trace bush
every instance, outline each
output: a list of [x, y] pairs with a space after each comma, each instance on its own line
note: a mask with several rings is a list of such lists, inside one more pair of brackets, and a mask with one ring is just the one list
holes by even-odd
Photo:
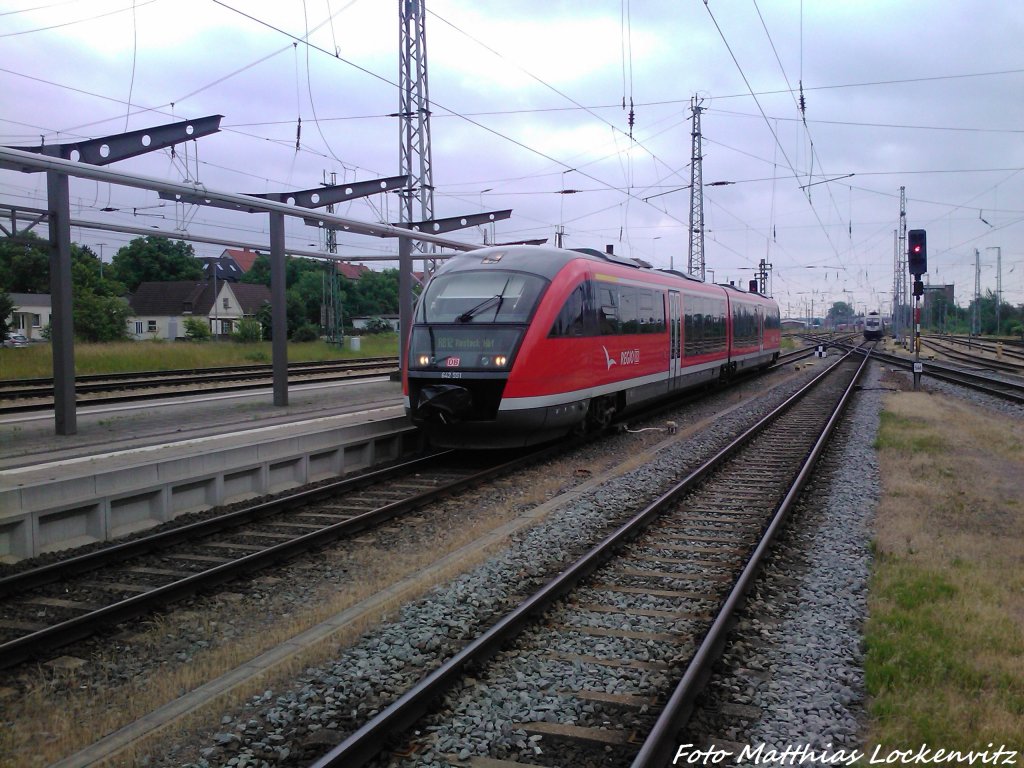
[[233, 340], [240, 343], [254, 343], [262, 340], [262, 327], [260, 322], [253, 318], [244, 318], [239, 321], [236, 332], [232, 334]]
[[196, 341], [200, 342], [209, 340], [211, 337], [211, 332], [208, 323], [204, 320], [194, 317], [186, 319], [184, 323], [185, 331], [185, 338], [190, 341]]
[[319, 337], [318, 329], [314, 326], [310, 324], [306, 324], [299, 327], [292, 333], [291, 340], [295, 342], [304, 342], [317, 341]]
[[393, 331], [391, 324], [383, 318], [379, 317], [371, 317], [366, 323], [364, 330], [365, 333], [370, 334], [388, 333]]

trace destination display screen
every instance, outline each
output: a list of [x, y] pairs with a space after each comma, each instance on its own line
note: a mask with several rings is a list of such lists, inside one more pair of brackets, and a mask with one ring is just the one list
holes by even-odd
[[524, 330], [520, 327], [471, 326], [437, 326], [413, 328], [410, 343], [410, 366], [416, 368], [467, 369], [493, 370], [507, 369]]

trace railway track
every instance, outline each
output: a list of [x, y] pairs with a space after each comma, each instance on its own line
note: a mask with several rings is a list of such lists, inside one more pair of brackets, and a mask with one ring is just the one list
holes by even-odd
[[974, 349], [961, 346], [956, 346], [944, 339], [937, 339], [929, 337], [921, 337], [922, 346], [933, 350], [955, 361], [959, 361], [978, 368], [1008, 373], [1016, 375], [1024, 375], [1024, 353], [1004, 349], [1001, 353], [1004, 357], [991, 357], [997, 353], [994, 345], [976, 346]]
[[[1024, 381], [1017, 381], [1007, 378], [1001, 378], [975, 370], [971, 370], [952, 364], [945, 364], [934, 361], [921, 361], [923, 374], [938, 380], [961, 386], [1018, 404], [1024, 404]], [[882, 363], [907, 370], [912, 370], [915, 361], [906, 357], [875, 351], [871, 353], [875, 359]]]
[[474, 459], [447, 452], [236, 510], [224, 515], [176, 527], [56, 562], [11, 573], [0, 580], [0, 668], [7, 668], [93, 634], [113, 624], [141, 616], [200, 591], [265, 568], [402, 515], [446, 495], [486, 481], [542, 458], [554, 448], [515, 457]]
[[670, 761], [676, 735], [722, 643], [732, 614], [753, 580], [761, 560], [810, 473], [869, 359], [849, 355], [799, 392], [512, 610], [314, 764], [318, 767], [390, 764], [392, 750], [403, 767], [440, 761], [472, 766], [471, 759], [505, 760], [510, 765], [665, 765]]
[[[273, 371], [270, 364], [201, 369], [79, 376], [74, 379], [77, 405], [134, 401], [161, 397], [206, 394], [213, 390], [220, 392], [245, 390], [269, 386], [272, 382]], [[311, 383], [389, 374], [397, 370], [397, 362], [392, 356], [351, 360], [293, 363], [288, 366], [288, 379], [294, 383]], [[0, 414], [52, 408], [54, 388], [52, 379], [0, 380]]]

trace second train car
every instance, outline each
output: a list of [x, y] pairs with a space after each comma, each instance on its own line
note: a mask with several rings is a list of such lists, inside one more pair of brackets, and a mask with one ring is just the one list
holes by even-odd
[[634, 261], [591, 251], [577, 251], [537, 246], [503, 246], [475, 250], [452, 257], [430, 278], [417, 305], [408, 345], [403, 388], [407, 415], [440, 447], [503, 448], [544, 442], [575, 431], [604, 428], [612, 418], [648, 401], [732, 376], [739, 371], [766, 367], [780, 355], [780, 318], [778, 304], [761, 294], [706, 283], [678, 272], [649, 269]]

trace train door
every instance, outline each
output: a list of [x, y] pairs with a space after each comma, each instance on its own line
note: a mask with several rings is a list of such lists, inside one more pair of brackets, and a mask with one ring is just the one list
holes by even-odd
[[675, 389], [679, 384], [682, 366], [682, 305], [680, 291], [669, 290], [668, 294], [669, 314], [670, 353], [669, 368], [669, 391]]

